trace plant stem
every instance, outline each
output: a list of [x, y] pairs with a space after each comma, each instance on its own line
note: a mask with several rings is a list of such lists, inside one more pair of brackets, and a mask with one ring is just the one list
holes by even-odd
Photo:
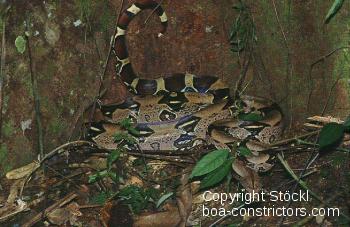
[[5, 38], [6, 29], [5, 24], [6, 26], [5, 20], [3, 20], [3, 26], [2, 24], [3, 29], [2, 34], [2, 40], [1, 55], [0, 74], [0, 141], [2, 141], [2, 126], [3, 118], [2, 120], [3, 104], [3, 99], [4, 93], [3, 88], [4, 84], [5, 72], [4, 74], [5, 68], [6, 49], [6, 36]]
[[[38, 86], [37, 79], [34, 73], [32, 55], [30, 41], [29, 36], [24, 36], [26, 37], [28, 52], [30, 71], [30, 76], [32, 88], [32, 93], [34, 100], [35, 116], [36, 120], [36, 124], [38, 132], [38, 143], [40, 159], [44, 157], [43, 132], [41, 119], [40, 104], [40, 99], [38, 91]], [[29, 23], [27, 20], [27, 31], [29, 31], [28, 25]]]
[[[114, 36], [117, 31], [117, 25], [116, 23], [114, 30], [113, 36], [112, 36], [110, 44], [109, 49], [104, 65], [103, 69], [103, 73], [100, 76], [98, 93], [92, 105], [92, 108], [89, 116], [89, 120], [88, 127], [89, 127], [94, 115], [98, 101], [101, 97], [105, 94], [106, 90], [104, 87], [103, 81], [104, 81], [107, 70], [107, 67], [110, 61], [111, 55], [112, 55], [112, 51], [114, 47], [114, 41], [115, 43]], [[117, 21], [118, 21], [122, 12], [123, 7], [124, 3], [124, 0], [122, 0], [117, 17]], [[91, 105], [88, 106], [88, 107], [89, 108]]]

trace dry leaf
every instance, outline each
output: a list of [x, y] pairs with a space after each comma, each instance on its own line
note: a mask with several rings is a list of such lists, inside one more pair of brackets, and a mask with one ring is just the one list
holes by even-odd
[[25, 177], [31, 173], [37, 168], [40, 167], [40, 164], [36, 162], [32, 162], [32, 163], [26, 165], [8, 172], [6, 174], [6, 178], [11, 180], [18, 179]]

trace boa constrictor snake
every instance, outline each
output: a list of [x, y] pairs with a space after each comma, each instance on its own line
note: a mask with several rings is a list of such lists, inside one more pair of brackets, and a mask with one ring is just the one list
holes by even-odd
[[[162, 37], [167, 28], [168, 20], [163, 8], [153, 0], [138, 0], [123, 12], [117, 23], [117, 31], [114, 37], [113, 51], [116, 58], [116, 72], [127, 87], [135, 96], [127, 98], [122, 104], [104, 106], [100, 108], [106, 120], [91, 125], [90, 135], [95, 142], [101, 146], [112, 150], [117, 147], [113, 135], [124, 130], [116, 123], [126, 118], [131, 118], [139, 131], [140, 135], [135, 136], [140, 148], [144, 150], [176, 150], [189, 149], [195, 146], [198, 140], [206, 141], [217, 148], [222, 148], [238, 141], [245, 141], [247, 147], [254, 151], [261, 151], [261, 144], [267, 144], [276, 140], [282, 132], [282, 112], [276, 104], [260, 98], [244, 96], [237, 100], [232, 100], [229, 93], [229, 89], [219, 78], [212, 76], [197, 76], [187, 73], [183, 74], [179, 73], [155, 79], [142, 79], [136, 75], [130, 62], [126, 44], [126, 33], [128, 25], [135, 16], [144, 9], [154, 9], [160, 19], [162, 28], [157, 37]], [[253, 113], [259, 113], [263, 118], [257, 121], [240, 120], [237, 116], [238, 113]]]

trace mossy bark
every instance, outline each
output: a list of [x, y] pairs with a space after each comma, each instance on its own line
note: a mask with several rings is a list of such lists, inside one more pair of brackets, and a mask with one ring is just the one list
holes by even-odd
[[[35, 126], [33, 104], [27, 55], [18, 53], [14, 45], [17, 36], [24, 35], [25, 29], [24, 23], [30, 23], [31, 40], [33, 52], [34, 72], [38, 79], [44, 135], [44, 144], [46, 152], [71, 138], [71, 130], [85, 105], [93, 101], [98, 92], [99, 78], [103, 70], [102, 65], [108, 52], [109, 40], [112, 34], [120, 0], [106, 1], [90, 1], [32, 1], [28, 4], [14, 3], [7, 22], [9, 30], [6, 35], [7, 43], [7, 55], [4, 109], [3, 140], [0, 151], [2, 173], [12, 167], [24, 164], [37, 156], [37, 130]], [[254, 53], [254, 62], [248, 70], [247, 82], [251, 79], [246, 94], [275, 99], [282, 107], [291, 126], [296, 129], [301, 126], [307, 116], [321, 113], [330, 93], [331, 94], [326, 113], [343, 118], [349, 114], [350, 76], [349, 50], [340, 51], [314, 67], [310, 79], [309, 72], [310, 64], [337, 47], [348, 45], [350, 12], [350, 3], [346, 2], [338, 15], [327, 26], [322, 23], [332, 1], [315, 0], [299, 1], [284, 0], [276, 2], [276, 9], [270, 0], [253, 1], [249, 0], [247, 4], [250, 8], [257, 30], [257, 44]], [[183, 0], [179, 1], [165, 1], [164, 6], [169, 16], [169, 30], [163, 39], [156, 39], [159, 26], [158, 18], [154, 17], [144, 26], [144, 22], [150, 12], [144, 12], [131, 23], [129, 31], [128, 42], [131, 58], [136, 70], [141, 77], [154, 78], [176, 72], [188, 72], [200, 75], [217, 75], [233, 88], [240, 72], [237, 55], [232, 53], [227, 39], [232, 22], [237, 16], [232, 7], [238, 1], [230, 0], [215, 1], [209, 0]], [[119, 102], [125, 94], [125, 90], [115, 77], [112, 60], [107, 73], [109, 91], [104, 102]], [[86, 3], [93, 8], [87, 12], [80, 4]], [[31, 124], [23, 129], [22, 124], [31, 119]], [[340, 78], [332, 92], [331, 87]]]

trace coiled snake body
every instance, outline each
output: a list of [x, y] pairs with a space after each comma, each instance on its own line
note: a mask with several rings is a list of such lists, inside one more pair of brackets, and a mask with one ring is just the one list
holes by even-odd
[[[270, 143], [277, 139], [282, 132], [282, 112], [276, 104], [266, 100], [245, 95], [238, 100], [232, 100], [229, 94], [229, 88], [225, 86], [223, 82], [214, 76], [196, 76], [188, 73], [184, 74], [174, 74], [167, 77], [155, 79], [144, 79], [137, 77], [129, 60], [126, 44], [126, 32], [128, 25], [135, 15], [145, 9], [154, 9], [161, 21], [162, 27], [159, 37], [163, 35], [167, 27], [167, 17], [163, 9], [153, 0], [138, 0], [123, 12], [118, 21], [113, 50], [117, 61], [116, 66], [116, 73], [134, 95], [121, 104], [101, 107], [101, 111], [105, 115], [105, 120], [96, 124], [91, 127], [91, 135], [96, 143], [106, 148], [112, 149], [117, 146], [114, 142], [113, 136], [116, 132], [124, 130], [116, 123], [125, 118], [132, 118], [141, 135], [135, 136], [141, 149], [148, 150], [169, 150], [188, 149], [196, 145], [198, 139], [206, 141], [218, 148], [227, 147], [227, 144], [243, 140], [253, 150], [260, 150], [254, 145], [264, 143]], [[260, 119], [252, 121], [238, 118], [241, 113], [246, 114], [253, 113], [259, 115]]]

